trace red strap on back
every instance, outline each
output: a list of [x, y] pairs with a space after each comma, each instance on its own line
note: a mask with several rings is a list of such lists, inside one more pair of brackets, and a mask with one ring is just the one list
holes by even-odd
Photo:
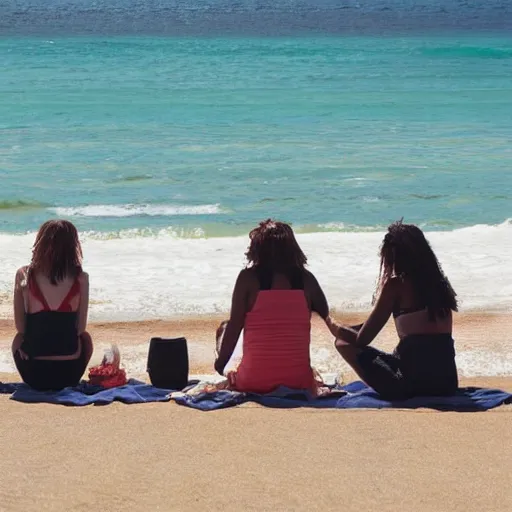
[[62, 312], [71, 312], [72, 310], [70, 302], [76, 295], [80, 293], [80, 283], [77, 276], [74, 282], [65, 298], [63, 300], [57, 311]]
[[[60, 305], [55, 311], [60, 312], [72, 312], [72, 310], [70, 302], [76, 295], [80, 293], [80, 283], [78, 277], [77, 277], [74, 282], [65, 298], [63, 300]], [[43, 311], [52, 311], [47, 302], [35, 278], [36, 277], [29, 277], [29, 290], [33, 297], [40, 302], [43, 306]]]
[[43, 306], [43, 311], [50, 311], [50, 308], [45, 298], [40, 289], [35, 277], [30, 276], [28, 286], [29, 284], [29, 290], [33, 297], [40, 302]]

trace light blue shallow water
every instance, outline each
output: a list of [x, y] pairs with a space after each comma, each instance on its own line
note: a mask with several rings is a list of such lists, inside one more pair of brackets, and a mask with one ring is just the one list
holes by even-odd
[[511, 216], [512, 180], [512, 36], [495, 35], [411, 36], [390, 37], [198, 38], [107, 37], [85, 38], [0, 38], [0, 232], [34, 231], [43, 220], [57, 214], [71, 217], [81, 229], [109, 232], [135, 228], [156, 230], [171, 227], [184, 236], [242, 234], [257, 220], [271, 215], [292, 222], [303, 231], [374, 229], [400, 217], [433, 229], [451, 229], [463, 226], [500, 223]]

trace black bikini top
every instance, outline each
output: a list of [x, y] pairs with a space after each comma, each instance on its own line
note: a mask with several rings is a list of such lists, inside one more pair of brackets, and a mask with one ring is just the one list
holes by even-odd
[[406, 308], [394, 309], [393, 312], [393, 317], [396, 318], [400, 316], [417, 312], [423, 311], [427, 308], [424, 306], [422, 307], [410, 308]]

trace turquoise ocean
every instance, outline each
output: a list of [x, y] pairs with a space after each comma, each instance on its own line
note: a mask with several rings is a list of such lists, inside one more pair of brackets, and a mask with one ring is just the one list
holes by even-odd
[[115, 233], [124, 230], [171, 230], [180, 236], [242, 236], [257, 220], [270, 216], [292, 222], [299, 232], [381, 230], [388, 222], [401, 217], [431, 230], [448, 230], [479, 224], [499, 224], [512, 216], [512, 36], [408, 36], [396, 37], [167, 38], [157, 37], [0, 38], [0, 180], [0, 231], [14, 233], [32, 231], [54, 214], [72, 218], [81, 230]]

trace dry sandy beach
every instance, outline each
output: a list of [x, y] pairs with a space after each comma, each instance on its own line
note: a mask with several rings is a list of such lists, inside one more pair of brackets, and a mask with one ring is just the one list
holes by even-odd
[[[396, 411], [276, 410], [249, 404], [233, 409], [209, 413], [196, 412], [172, 403], [78, 408], [20, 404], [0, 395], [2, 463], [3, 469], [0, 481], [0, 511], [78, 511], [229, 510], [446, 511], [512, 511], [511, 463], [512, 433], [512, 405], [484, 413], [443, 413], [424, 410]], [[213, 343], [212, 334], [220, 318], [211, 317], [148, 322], [92, 324], [90, 329], [98, 344], [93, 363], [101, 358], [103, 345], [119, 342], [122, 353], [147, 342], [152, 335], [186, 335], [190, 342], [191, 373], [211, 373]], [[492, 347], [494, 354], [510, 352], [511, 317], [505, 314], [459, 314], [455, 333], [459, 349]], [[463, 384], [487, 385], [512, 391], [512, 377], [462, 378]], [[317, 321], [313, 330], [314, 345], [326, 349], [332, 345], [331, 337]], [[7, 349], [12, 332], [12, 320], [0, 320], [0, 348]], [[395, 340], [389, 325], [376, 345], [390, 349]], [[356, 322], [361, 316], [341, 316], [343, 322]], [[0, 380], [17, 380], [14, 374], [2, 374]]]

